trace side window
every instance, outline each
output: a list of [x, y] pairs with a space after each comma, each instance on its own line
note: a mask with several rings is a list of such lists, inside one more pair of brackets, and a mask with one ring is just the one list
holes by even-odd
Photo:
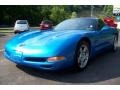
[[92, 19], [88, 21], [87, 20], [88, 25], [88, 29], [91, 30], [97, 30], [97, 20]]
[[98, 21], [98, 29], [101, 30], [105, 24], [100, 18]]

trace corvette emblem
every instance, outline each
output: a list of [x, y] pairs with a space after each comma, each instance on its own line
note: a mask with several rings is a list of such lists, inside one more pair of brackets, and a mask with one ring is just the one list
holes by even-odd
[[20, 47], [25, 46], [25, 45], [26, 44], [22, 43], [19, 45]]

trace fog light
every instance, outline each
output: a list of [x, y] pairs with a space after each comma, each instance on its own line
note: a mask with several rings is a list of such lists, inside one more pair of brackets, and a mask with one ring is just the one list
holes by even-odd
[[66, 58], [62, 56], [58, 56], [56, 57], [51, 57], [47, 59], [49, 61], [47, 62], [52, 62], [56, 61], [63, 60]]

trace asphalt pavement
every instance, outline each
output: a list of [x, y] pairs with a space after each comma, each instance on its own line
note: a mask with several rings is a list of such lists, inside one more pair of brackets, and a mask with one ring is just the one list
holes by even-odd
[[89, 63], [88, 67], [84, 70], [79, 72], [75, 72], [70, 70], [68, 70], [57, 72], [49, 72], [35, 69], [27, 67], [17, 65], [11, 62], [3, 57], [2, 53], [1, 53], [4, 48], [4, 46], [6, 42], [7, 41], [15, 35], [11, 33], [7, 33], [5, 34], [0, 34], [0, 71], [0, 84], [5, 84], [13, 85], [11, 84], [24, 85], [32, 85], [30, 84], [39, 85], [53, 85], [51, 84], [58, 85], [62, 85], [75, 84], [86, 85], [90, 84], [95, 85], [112, 85], [116, 84], [119, 85], [120, 83], [120, 38], [119, 40], [119, 44], [118, 49], [116, 52], [112, 52], [108, 51], [99, 55], [98, 55]]

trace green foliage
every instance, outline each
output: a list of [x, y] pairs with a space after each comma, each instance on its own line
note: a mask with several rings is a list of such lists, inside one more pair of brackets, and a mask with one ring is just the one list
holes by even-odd
[[55, 23], [57, 23], [63, 21], [65, 19], [69, 18], [69, 14], [66, 12], [64, 7], [62, 6], [54, 6], [54, 8], [53, 6], [51, 10], [50, 19]]
[[71, 18], [77, 18], [77, 13], [76, 12], [72, 12]]
[[[79, 17], [84, 16], [90, 16], [90, 5], [59, 5], [61, 6], [55, 5], [35, 5], [37, 6], [31, 5], [28, 6], [24, 5], [13, 5], [15, 6], [6, 5], [2, 6], [1, 4], [0, 9], [0, 25], [5, 24], [3, 25], [13, 26], [16, 20], [19, 19], [27, 19], [30, 24], [30, 26], [39, 26], [40, 22], [43, 20], [52, 20], [54, 23], [54, 25], [66, 19], [71, 18], [75, 18], [79, 16]], [[112, 6], [110, 5], [105, 6], [101, 5], [94, 5], [94, 10], [93, 14], [96, 16], [102, 17], [108, 15], [112, 15]], [[102, 12], [103, 13], [98, 13], [98, 12]], [[84, 13], [87, 12], [89, 13]], [[96, 13], [98, 14], [95, 14]]]
[[109, 16], [110, 17], [114, 17], [112, 11], [113, 13], [113, 6], [111, 5], [105, 5], [103, 8], [103, 10], [100, 14], [96, 15], [98, 17], [102, 19]]
[[103, 10], [105, 11], [103, 11], [106, 17], [107, 16], [113, 16], [112, 10], [113, 12], [113, 6], [111, 5], [107, 5], [103, 7], [105, 8]]

